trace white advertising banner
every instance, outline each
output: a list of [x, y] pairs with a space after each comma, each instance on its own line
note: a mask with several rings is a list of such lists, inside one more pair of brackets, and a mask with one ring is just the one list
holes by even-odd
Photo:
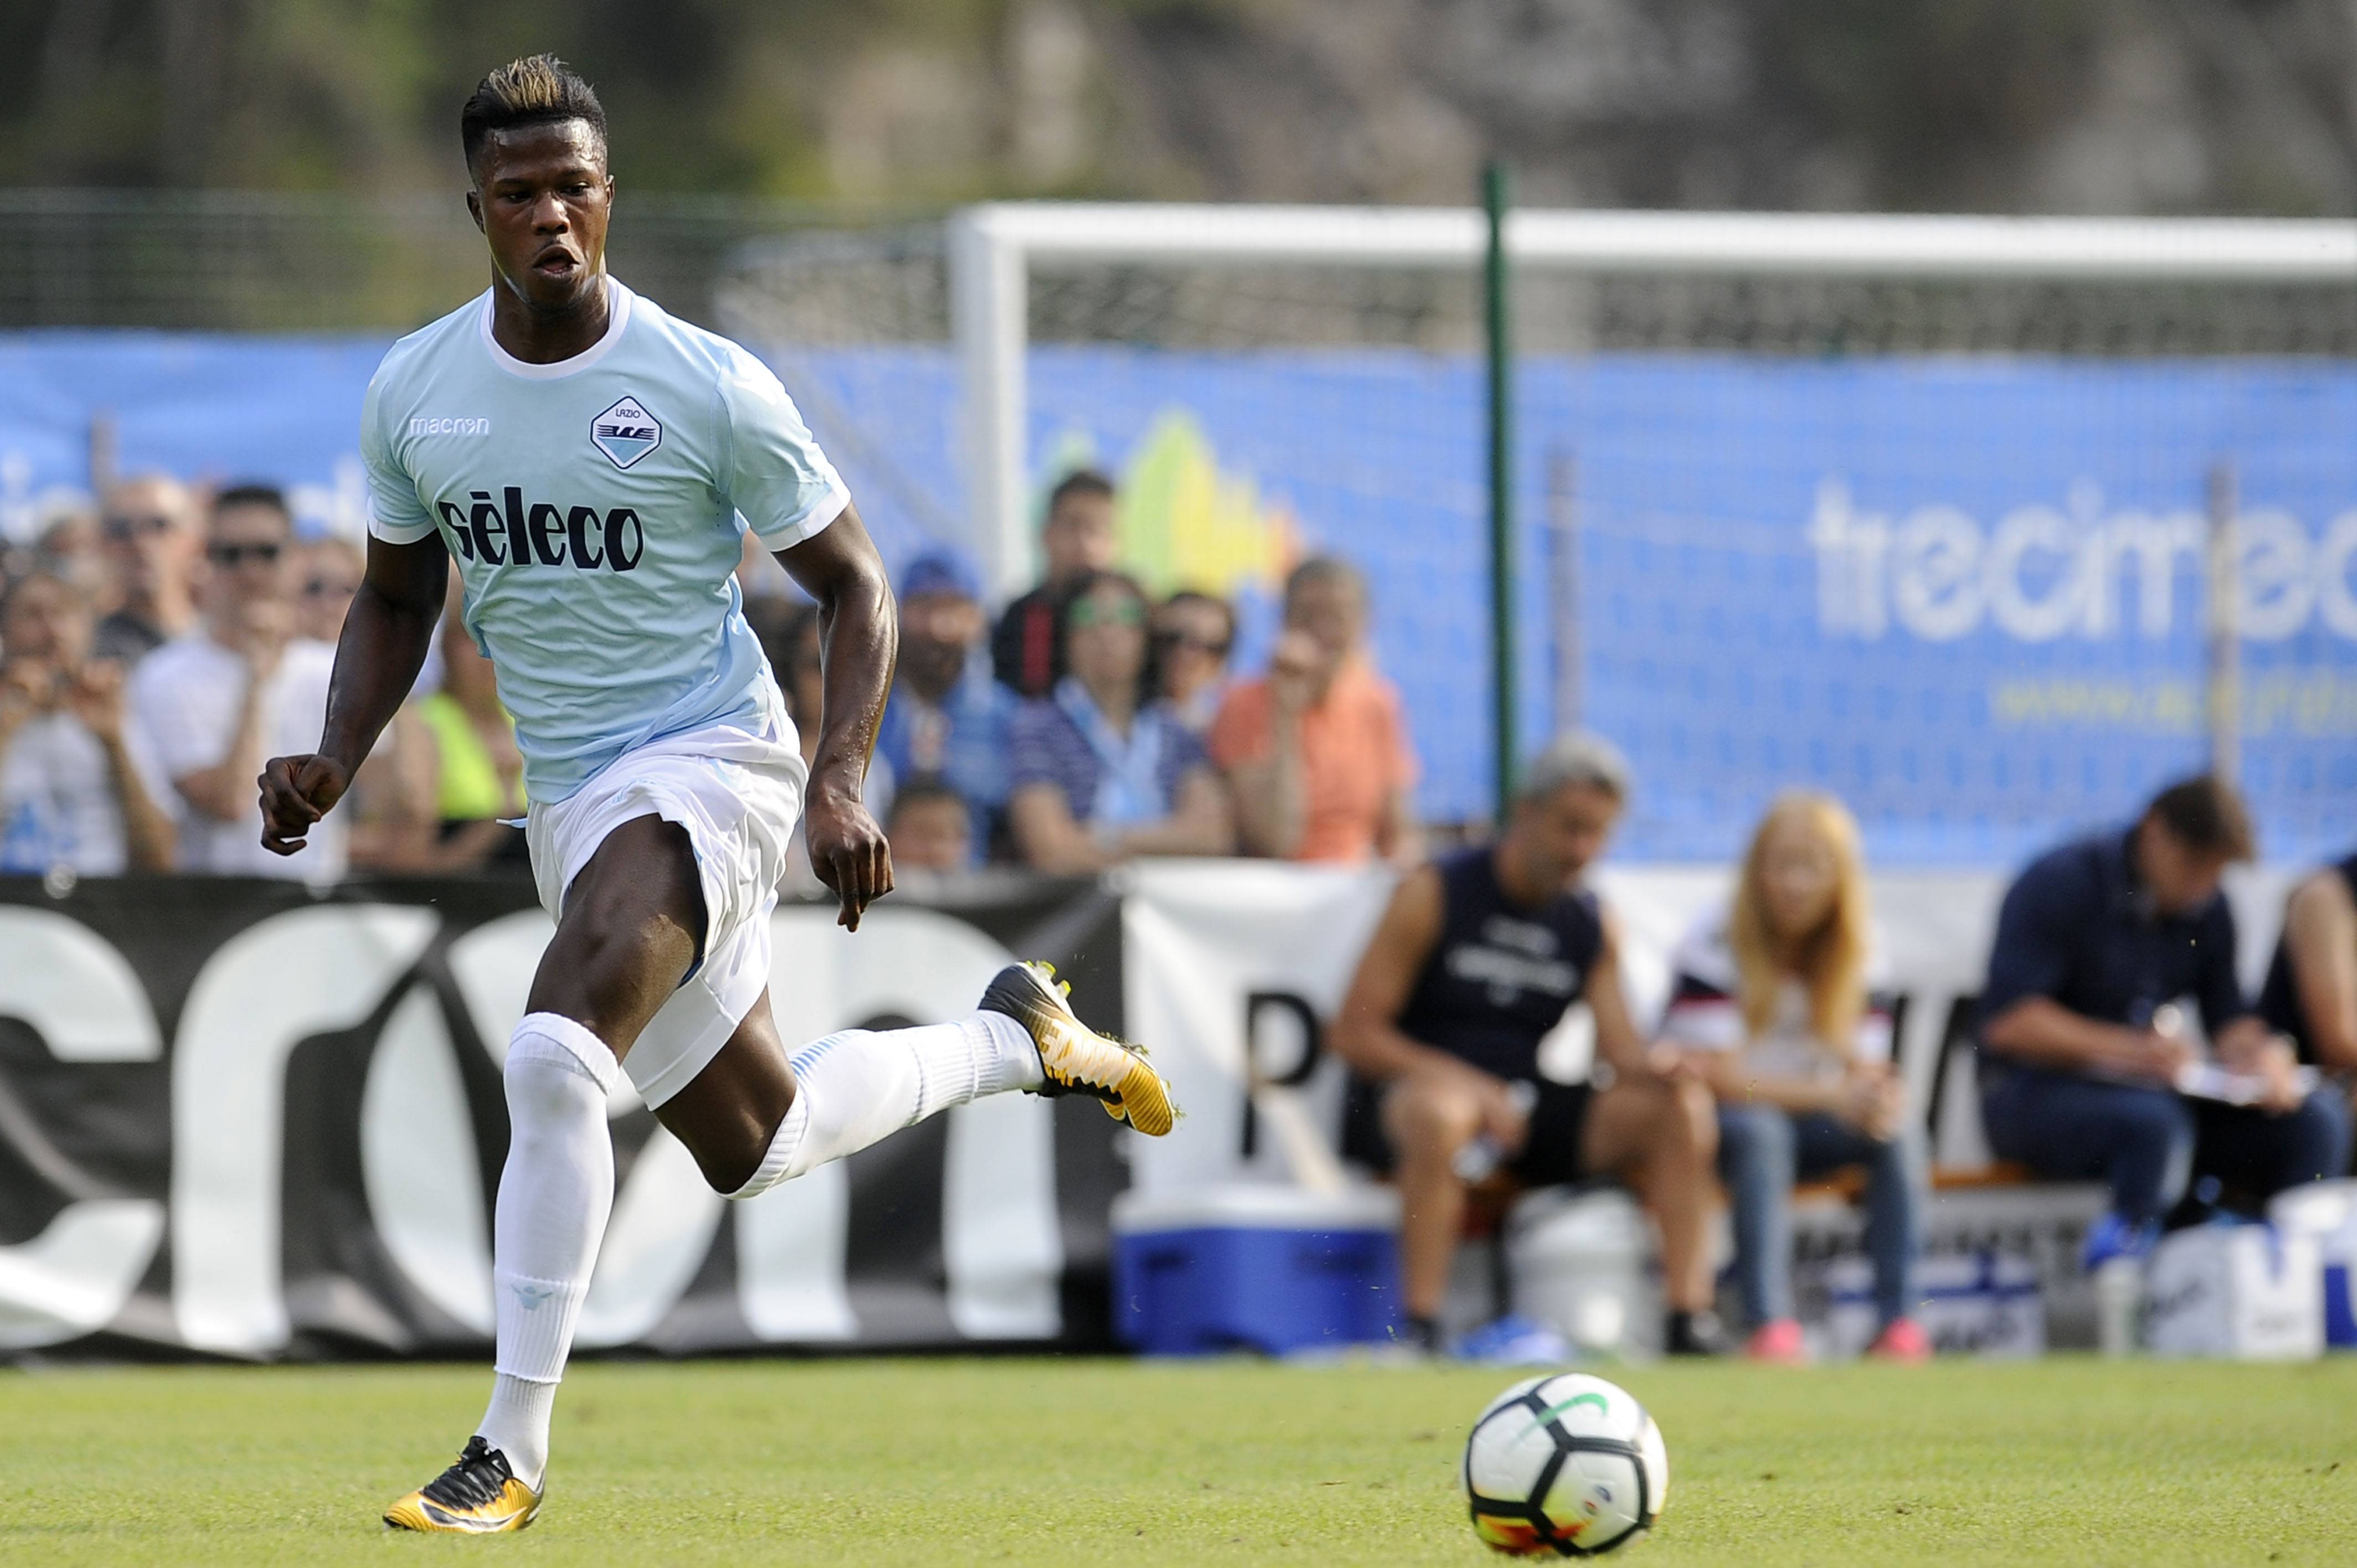
[[[34, 879], [0, 879], [0, 1356], [91, 1341], [253, 1359], [478, 1352], [491, 1333], [490, 1213], [507, 1137], [500, 1063], [552, 927], [520, 878], [346, 885], [319, 898], [298, 886], [221, 879], [90, 880], [56, 897]], [[1007, 1094], [972, 1103], [741, 1205], [719, 1197], [621, 1078], [608, 1107], [619, 1157], [617, 1198], [580, 1325], [581, 1347], [675, 1353], [783, 1345], [938, 1346], [976, 1341], [1103, 1343], [1092, 1280], [1102, 1274], [1105, 1208], [1120, 1180], [1112, 1125], [1091, 1105]], [[992, 975], [1018, 951], [1059, 961], [1089, 1015], [1117, 1022], [1120, 938], [1112, 898], [1087, 884], [1013, 881], [983, 887], [953, 908], [895, 900], [845, 934], [828, 906], [790, 905], [775, 914], [771, 1004], [785, 1038], [966, 1015]]]

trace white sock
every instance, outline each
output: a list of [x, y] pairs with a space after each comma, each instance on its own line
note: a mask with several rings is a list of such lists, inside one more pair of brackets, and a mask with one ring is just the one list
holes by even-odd
[[810, 1043], [790, 1058], [796, 1079], [796, 1096], [759, 1170], [731, 1198], [748, 1198], [829, 1161], [843, 1158], [932, 1114], [985, 1095], [1040, 1086], [1044, 1079], [1036, 1046], [1023, 1026], [1002, 1014], [984, 1012], [957, 1023], [887, 1031], [843, 1031]]
[[538, 1490], [544, 1475], [552, 1412], [558, 1385], [555, 1381], [538, 1381], [497, 1373], [491, 1401], [478, 1429], [488, 1444], [506, 1455], [512, 1473]]
[[495, 1390], [479, 1431], [490, 1445], [503, 1452], [514, 1475], [537, 1490], [542, 1484], [547, 1455], [550, 1414], [612, 1205], [616, 1173], [605, 1104], [619, 1065], [603, 1042], [583, 1026], [554, 1014], [534, 1013], [522, 1019], [512, 1036], [503, 1072], [511, 1140], [498, 1192], [494, 1235], [497, 1349]]

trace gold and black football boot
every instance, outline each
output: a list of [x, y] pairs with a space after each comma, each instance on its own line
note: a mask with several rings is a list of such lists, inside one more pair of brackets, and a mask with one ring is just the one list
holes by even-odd
[[1109, 1115], [1152, 1137], [1168, 1134], [1177, 1118], [1167, 1083], [1147, 1061], [1144, 1049], [1087, 1027], [1073, 1013], [1067, 999], [1069, 986], [1055, 981], [1053, 967], [1044, 962], [1021, 962], [1003, 968], [985, 989], [980, 1006], [1013, 1018], [1028, 1032], [1039, 1052], [1046, 1080], [1037, 1092], [1044, 1095], [1085, 1094], [1103, 1101]]
[[436, 1478], [392, 1504], [382, 1517], [387, 1527], [416, 1531], [479, 1534], [519, 1530], [533, 1521], [544, 1496], [515, 1477], [503, 1453], [490, 1448], [480, 1434], [471, 1437], [456, 1463]]

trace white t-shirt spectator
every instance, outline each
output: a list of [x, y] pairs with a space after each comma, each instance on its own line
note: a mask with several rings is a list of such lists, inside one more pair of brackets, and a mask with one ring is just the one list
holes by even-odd
[[[249, 675], [243, 660], [200, 632], [168, 642], [141, 662], [130, 686], [131, 711], [147, 734], [162, 770], [174, 779], [221, 764], [233, 740]], [[231, 823], [196, 810], [167, 789], [178, 808], [180, 868], [195, 872], [325, 881], [341, 876], [347, 865], [347, 826], [339, 814], [333, 814], [308, 833], [307, 850], [285, 858], [262, 847], [258, 790], [246, 816]], [[263, 757], [306, 754], [317, 749], [323, 724], [335, 650], [325, 642], [298, 639], [287, 644], [263, 699]]]
[[[103, 745], [78, 717], [67, 713], [48, 713], [27, 720], [0, 749], [0, 872], [41, 875], [63, 865], [82, 875], [109, 876], [123, 874], [130, 865], [126, 825]], [[154, 802], [167, 817], [176, 816], [177, 792], [164, 776], [139, 725], [125, 716], [124, 745], [133, 768]]]
[[[1721, 908], [1692, 927], [1673, 955], [1673, 989], [1660, 1032], [1665, 1042], [1692, 1050], [1747, 1051], [1752, 1071], [1763, 1078], [1808, 1081], [1840, 1077], [1844, 1057], [1816, 1040], [1806, 987], [1795, 977], [1782, 979], [1768, 1029], [1749, 1041], [1739, 999], [1740, 973], [1727, 938], [1728, 911]], [[1878, 947], [1870, 949], [1865, 978], [1868, 994], [1854, 1044], [1856, 1058], [1867, 1064], [1891, 1058], [1893, 1011]]]

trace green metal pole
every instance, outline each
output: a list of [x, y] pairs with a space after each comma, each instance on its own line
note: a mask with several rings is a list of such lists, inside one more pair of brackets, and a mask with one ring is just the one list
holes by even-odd
[[1515, 629], [1513, 609], [1514, 550], [1512, 456], [1512, 362], [1504, 228], [1510, 202], [1509, 177], [1503, 163], [1493, 160], [1485, 166], [1483, 182], [1488, 236], [1485, 273], [1485, 310], [1488, 359], [1488, 424], [1494, 765], [1496, 824], [1502, 830], [1512, 803], [1518, 755], [1515, 730]]

